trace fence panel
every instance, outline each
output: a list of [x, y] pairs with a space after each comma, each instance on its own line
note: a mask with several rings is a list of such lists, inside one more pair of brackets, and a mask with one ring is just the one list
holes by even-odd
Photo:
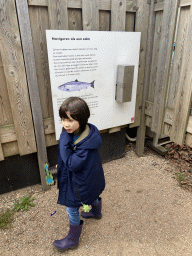
[[[23, 155], [36, 152], [36, 145], [33, 125], [30, 106], [26, 77], [20, 38], [18, 23], [15, 5], [15, 1], [11, 0], [7, 1], [3, 0], [1, 1], [0, 24], [0, 51], [3, 70], [1, 68], [2, 78], [2, 85], [0, 91], [2, 98], [3, 105], [1, 105], [3, 109], [1, 119], [0, 130], [1, 142], [6, 138], [8, 140], [3, 142], [6, 143], [11, 142], [7, 145], [5, 144], [1, 145], [1, 160], [3, 151], [4, 157], [14, 154], [18, 154]], [[13, 129], [10, 135], [9, 128]], [[8, 110], [10, 114], [6, 114]]]
[[[190, 47], [192, 39], [191, 30], [191, 17], [192, 15], [191, 10], [192, 0], [181, 0], [179, 3], [178, 18], [174, 27], [174, 33], [171, 34], [173, 38], [175, 34], [175, 44], [171, 43], [169, 49], [170, 49], [168, 58], [172, 59], [172, 60], [168, 74], [168, 82], [162, 82], [162, 87], [159, 88], [158, 80], [156, 70], [160, 68], [159, 66], [167, 68], [166, 61], [163, 66], [159, 61], [157, 67], [156, 64], [162, 53], [161, 49], [158, 55], [157, 52], [159, 51], [158, 42], [164, 36], [168, 43], [169, 38], [165, 36], [164, 32], [160, 30], [162, 26], [159, 15], [162, 15], [162, 10], [166, 7], [167, 3], [161, 2], [158, 1], [155, 5], [154, 11], [156, 12], [156, 26], [154, 39], [153, 54], [153, 58], [151, 70], [151, 75], [147, 101], [145, 107], [146, 121], [146, 125], [152, 128], [155, 132], [161, 131], [161, 134], [168, 135], [175, 142], [182, 145], [184, 142], [188, 145], [192, 147], [192, 118], [189, 114], [191, 102], [191, 57], [191, 52]], [[159, 105], [162, 111], [162, 112], [155, 117], [154, 118], [155, 110]], [[162, 117], [162, 122], [156, 124], [156, 129], [154, 129], [154, 121], [152, 124], [152, 120], [160, 120]], [[166, 98], [166, 103], [162, 105], [157, 103], [161, 101], [164, 102]], [[176, 14], [170, 22], [171, 23], [176, 20]], [[156, 96], [156, 107], [154, 104], [154, 99]], [[163, 123], [163, 129], [161, 130], [161, 123]], [[159, 33], [161, 33], [161, 38], [159, 38]], [[163, 88], [164, 92], [161, 95]], [[153, 92], [155, 87], [155, 93]], [[160, 101], [157, 101], [158, 97]], [[163, 26], [165, 29], [165, 24]]]
[[[35, 67], [31, 66], [29, 72], [36, 71], [45, 136], [46, 147], [58, 144], [55, 138], [55, 133], [51, 92], [45, 31], [46, 29], [79, 30], [92, 30], [109, 31], [113, 30], [120, 31], [141, 31], [141, 48], [138, 83], [137, 92], [135, 122], [131, 126], [139, 126], [140, 122], [141, 102], [143, 85], [148, 23], [149, 7], [148, 1], [138, 0], [125, 0], [121, 1], [107, 0], [96, 0], [92, 1], [84, 0], [25, 0], [28, 6], [27, 16], [29, 12], [30, 25], [30, 29], [32, 36], [32, 48], [34, 52], [35, 62]], [[29, 154], [37, 151], [29, 99], [25, 67], [23, 55], [27, 50], [21, 48], [19, 28], [17, 18], [17, 14], [19, 15], [19, 21], [27, 14], [16, 12], [15, 3], [20, 5], [20, 1], [8, 0], [1, 0], [0, 29], [0, 35], [1, 39], [0, 48], [0, 74], [1, 78], [0, 97], [0, 135], [0, 160], [15, 154]], [[29, 52], [29, 60], [31, 53]], [[6, 16], [7, 20], [3, 18]]]
[[[192, 32], [192, 6], [188, 7], [181, 8], [181, 17], [179, 26], [179, 30], [178, 37], [182, 38], [183, 31], [186, 35], [185, 36], [186, 40], [184, 41], [182, 40], [181, 48], [180, 49], [182, 53], [182, 63], [179, 81], [178, 84], [176, 100], [174, 112], [173, 124], [171, 132], [171, 139], [179, 144], [183, 144], [187, 127], [190, 108], [192, 88], [191, 84], [192, 80], [192, 56], [191, 52]], [[183, 22], [183, 16], [185, 17]]]
[[156, 79], [155, 96], [154, 101], [152, 121], [151, 130], [156, 133], [160, 134], [162, 130], [163, 121], [165, 105], [166, 93], [169, 76], [170, 64], [172, 52], [172, 48], [175, 30], [176, 25], [176, 21], [178, 6], [178, 0], [166, 0], [165, 2], [163, 16], [162, 30], [162, 34], [160, 44], [158, 63], [157, 74]]

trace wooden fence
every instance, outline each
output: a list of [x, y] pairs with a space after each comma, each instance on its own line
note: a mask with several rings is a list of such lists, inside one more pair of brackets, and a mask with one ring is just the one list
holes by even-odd
[[[145, 125], [149, 127], [154, 134], [154, 144], [157, 144], [157, 140], [160, 135], [164, 134], [169, 136], [171, 140], [179, 144], [183, 144], [184, 142], [192, 148], [192, 116], [189, 116], [191, 104], [192, 72], [192, 56], [191, 52], [192, 36], [192, 0], [159, 0], [154, 2], [154, 7], [150, 15], [150, 19], [155, 20], [149, 29], [149, 33], [153, 42], [152, 46], [147, 53], [147, 55], [152, 57], [147, 59], [146, 66], [150, 67], [145, 74], [146, 77], [144, 86], [143, 113], [144, 117], [142, 122], [146, 124], [139, 128], [138, 138], [144, 141]], [[137, 150], [141, 156], [142, 154], [141, 141], [138, 140]], [[147, 44], [151, 44], [149, 40]]]
[[140, 122], [141, 107], [145, 62], [147, 36], [150, 5], [150, 1], [146, 0], [55, 0], [0, 0], [0, 161], [6, 157], [18, 154], [23, 155], [37, 152], [38, 156], [40, 172], [44, 188], [46, 188], [44, 176], [44, 164], [47, 160], [46, 147], [58, 144], [55, 138], [55, 133], [48, 63], [45, 30], [49, 29], [60, 30], [126, 31], [137, 31], [141, 32], [141, 46], [136, 106], [136, 117], [135, 122], [131, 127], [139, 126]]
[[[192, 0], [68, 0], [0, 0], [0, 161], [6, 157], [18, 154], [23, 155], [37, 152], [41, 177], [44, 175], [44, 164], [47, 160], [46, 147], [58, 144], [55, 138], [55, 133], [47, 53], [45, 29], [111, 31], [141, 31], [141, 41], [137, 93], [135, 121], [130, 127], [138, 127], [137, 146], [137, 154], [142, 155], [146, 126], [150, 127], [156, 139], [162, 134], [166, 134], [175, 142], [181, 144], [185, 143], [192, 147], [192, 116], [189, 115], [191, 103], [192, 65], [192, 55], [190, 47], [192, 42]], [[108, 132], [108, 129], [100, 132]], [[174, 43], [176, 49], [173, 51]]]

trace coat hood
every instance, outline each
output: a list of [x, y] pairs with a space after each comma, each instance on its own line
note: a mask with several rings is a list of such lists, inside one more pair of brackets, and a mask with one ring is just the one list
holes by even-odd
[[[88, 124], [86, 127], [85, 131], [82, 134], [77, 141], [78, 142], [74, 145], [82, 149], [97, 149], [101, 146], [102, 142], [101, 137], [99, 131], [96, 126], [92, 125], [93, 124]], [[81, 136], [82, 136], [83, 139], [81, 139]], [[87, 135], [86, 137], [84, 136]]]
[[63, 150], [65, 150], [65, 147], [71, 145], [73, 148], [74, 149], [86, 150], [93, 149], [99, 149], [102, 143], [101, 137], [99, 131], [96, 126], [95, 126], [92, 124], [87, 124], [85, 131], [83, 132], [75, 143], [73, 143], [73, 136], [75, 135], [65, 132], [67, 131], [62, 132], [60, 138], [60, 142], [64, 147], [61, 147], [60, 149], [61, 157], [63, 154]]

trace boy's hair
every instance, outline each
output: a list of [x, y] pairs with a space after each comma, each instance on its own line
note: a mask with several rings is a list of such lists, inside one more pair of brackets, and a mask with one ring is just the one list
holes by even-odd
[[63, 102], [59, 110], [59, 115], [61, 119], [64, 118], [68, 119], [66, 112], [69, 112], [71, 116], [74, 120], [78, 121], [80, 126], [80, 133], [82, 133], [85, 129], [87, 123], [90, 116], [90, 111], [88, 106], [86, 102], [82, 99], [78, 97], [69, 97]]

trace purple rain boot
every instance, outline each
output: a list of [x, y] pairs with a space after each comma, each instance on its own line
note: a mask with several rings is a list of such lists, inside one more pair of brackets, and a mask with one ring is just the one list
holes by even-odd
[[98, 199], [99, 201], [100, 202], [94, 205], [92, 205], [92, 209], [88, 212], [84, 212], [84, 211], [81, 212], [81, 216], [84, 218], [90, 218], [101, 219], [102, 217], [101, 211], [102, 207], [102, 199], [99, 197]]
[[58, 250], [60, 251], [64, 251], [68, 249], [72, 249], [77, 247], [79, 243], [79, 240], [81, 233], [83, 225], [83, 220], [80, 220], [80, 225], [71, 225], [70, 223], [70, 229], [68, 235], [64, 238], [60, 240], [55, 240], [53, 243], [54, 247]]

